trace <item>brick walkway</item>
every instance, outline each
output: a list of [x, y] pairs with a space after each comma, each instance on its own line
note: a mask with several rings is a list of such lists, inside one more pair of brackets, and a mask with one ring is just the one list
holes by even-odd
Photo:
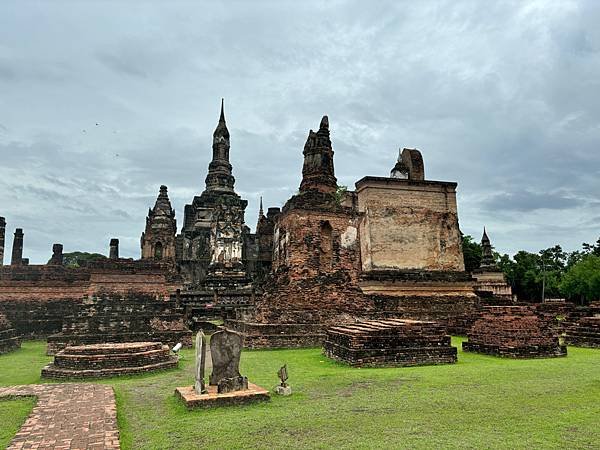
[[104, 385], [92, 384], [68, 383], [64, 384], [26, 385], [0, 388], [0, 397], [37, 396], [37, 402], [26, 421], [9, 445], [8, 450], [27, 449], [73, 449], [112, 450], [120, 448], [117, 422], [115, 396], [112, 388]]

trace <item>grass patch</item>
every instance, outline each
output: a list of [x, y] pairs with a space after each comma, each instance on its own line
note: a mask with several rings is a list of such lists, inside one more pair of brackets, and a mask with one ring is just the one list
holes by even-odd
[[35, 403], [35, 399], [31, 397], [24, 397], [26, 398], [8, 399], [0, 399], [0, 448], [7, 448], [8, 444], [25, 421], [27, 417], [30, 413]]
[[[121, 442], [124, 449], [255, 448], [594, 448], [600, 440], [600, 428], [597, 423], [600, 410], [600, 350], [570, 347], [567, 358], [531, 360], [510, 360], [460, 352], [460, 338], [453, 338], [453, 344], [459, 346], [459, 361], [457, 365], [380, 369], [363, 369], [353, 368], [328, 360], [316, 349], [257, 351], [244, 351], [242, 358], [242, 371], [252, 382], [271, 389], [277, 382], [277, 369], [287, 362], [294, 395], [287, 397], [273, 397], [270, 403], [189, 412], [173, 395], [175, 387], [193, 384], [193, 350], [182, 350], [183, 358], [178, 369], [153, 374], [98, 381], [112, 385], [116, 391]], [[44, 342], [26, 342], [22, 350], [0, 357], [0, 385], [39, 382], [40, 368], [50, 359], [44, 356]], [[5, 422], [0, 414], [0, 435], [4, 432]]]

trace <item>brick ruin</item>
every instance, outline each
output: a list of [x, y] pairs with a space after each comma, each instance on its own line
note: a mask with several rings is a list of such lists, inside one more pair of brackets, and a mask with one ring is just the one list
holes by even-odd
[[48, 337], [48, 354], [52, 355], [68, 346], [76, 346], [107, 343], [146, 342], [144, 341], [160, 342], [172, 346], [180, 342], [187, 347], [192, 347], [192, 334], [185, 323], [182, 309], [171, 299], [158, 299], [154, 296], [137, 293], [121, 294], [111, 294], [100, 294], [87, 297], [83, 301], [73, 305], [71, 310], [64, 318], [61, 331]]
[[468, 334], [468, 341], [462, 344], [463, 351], [474, 352], [497, 356], [515, 358], [540, 358], [566, 356], [567, 352], [566, 346], [559, 343], [559, 336], [552, 322], [542, 315], [537, 314], [535, 306], [491, 306], [482, 308], [478, 318], [471, 328]]
[[491, 242], [484, 227], [481, 243], [482, 253], [482, 257], [480, 267], [473, 272], [473, 276], [477, 281], [475, 285], [475, 289], [479, 296], [483, 299], [484, 303], [490, 306], [510, 305], [515, 303], [515, 298], [512, 293], [512, 288], [507, 283], [505, 275], [495, 262]]
[[[121, 298], [146, 298], [179, 305], [189, 328], [208, 330], [213, 319], [225, 317], [229, 327], [245, 333], [248, 348], [313, 346], [322, 344], [328, 327], [359, 321], [394, 318], [441, 322], [449, 333], [465, 334], [472, 326], [481, 305], [513, 304], [510, 290], [501, 271], [493, 263], [492, 248], [485, 230], [482, 242], [484, 253], [481, 267], [471, 276], [465, 272], [454, 182], [426, 180], [423, 157], [417, 149], [402, 149], [389, 177], [366, 176], [355, 183], [353, 191], [339, 190], [334, 169], [334, 154], [327, 116], [323, 117], [317, 131], [310, 131], [303, 151], [304, 158], [299, 192], [290, 198], [281, 209], [270, 207], [265, 215], [261, 198], [256, 234], [245, 223], [246, 202], [236, 191], [230, 155], [230, 138], [222, 103], [220, 115], [212, 140], [212, 156], [205, 181], [205, 189], [185, 206], [180, 233], [165, 185], [161, 186], [153, 208], [149, 209], [140, 242], [141, 260], [120, 259], [118, 238], [110, 241], [109, 259], [73, 269], [64, 266], [62, 245], [55, 244], [48, 265], [29, 265], [23, 255], [23, 229], [16, 229], [10, 266], [0, 266], [0, 310], [12, 323], [18, 335], [28, 338], [45, 338], [76, 326], [71, 317], [73, 311], [85, 311], [85, 304], [107, 295]], [[573, 307], [561, 322], [551, 308], [542, 314], [554, 315], [554, 326], [564, 331], [586, 314]], [[141, 304], [133, 300], [129, 310], [122, 310], [121, 322], [127, 322]], [[0, 255], [3, 259], [6, 221], [0, 217]], [[77, 325], [90, 330], [89, 335], [97, 335], [93, 321]], [[98, 322], [113, 314], [100, 312]]]
[[566, 330], [565, 340], [567, 344], [581, 347], [600, 348], [600, 302], [594, 302], [584, 312], [580, 310], [581, 317], [575, 322], [570, 325]]
[[446, 333], [446, 328], [439, 323], [433, 322], [396, 319], [366, 321], [332, 327], [327, 330], [324, 345], [324, 354], [333, 359], [358, 367], [398, 367], [424, 365], [451, 364], [457, 362], [457, 349], [451, 345], [451, 338]]
[[273, 249], [273, 269], [270, 277], [263, 285], [264, 295], [258, 298], [254, 315], [227, 321], [227, 325], [245, 333], [247, 347], [289, 347], [319, 344], [323, 340], [327, 326], [372, 318], [397, 317], [427, 320], [439, 320], [453, 332], [465, 332], [479, 300], [473, 289], [474, 280], [465, 272], [456, 205], [456, 183], [425, 180], [423, 158], [418, 150], [404, 148], [391, 177], [365, 177], [357, 182], [355, 191], [339, 192], [334, 168], [328, 118], [324, 116], [317, 132], [310, 131], [304, 149], [303, 177], [298, 194], [289, 199], [275, 219]]
[[0, 313], [0, 354], [7, 353], [20, 347], [20, 340], [15, 329], [14, 329], [9, 321], [4, 314]]
[[[167, 263], [156, 261], [138, 261], [119, 259], [121, 260], [102, 260], [91, 262], [85, 267], [71, 268], [56, 264], [21, 266], [0, 266], [0, 310], [10, 320], [20, 336], [27, 338], [44, 338], [61, 331], [64, 318], [71, 314], [74, 308], [87, 298], [102, 293], [127, 294], [133, 292], [161, 299], [168, 299], [171, 293], [182, 286], [180, 278]], [[55, 252], [53, 259], [57, 258]]]
[[42, 377], [54, 379], [95, 378], [128, 375], [151, 372], [177, 367], [178, 361], [177, 356], [171, 355], [170, 348], [158, 342], [135, 342], [133, 343], [101, 344], [78, 346], [69, 346], [55, 354], [54, 362], [49, 364], [42, 369]]

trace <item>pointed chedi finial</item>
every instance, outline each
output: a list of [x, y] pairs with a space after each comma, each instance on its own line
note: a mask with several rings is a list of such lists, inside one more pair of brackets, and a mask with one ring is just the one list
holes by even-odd
[[259, 213], [259, 217], [263, 217], [264, 216], [263, 205], [263, 200], [261, 195], [260, 197]]
[[224, 109], [224, 98], [222, 98], [221, 106], [220, 117], [219, 121], [221, 122], [225, 122]]
[[324, 115], [321, 120], [320, 125], [320, 130], [324, 129], [328, 130], [329, 128], [328, 116], [326, 115]]

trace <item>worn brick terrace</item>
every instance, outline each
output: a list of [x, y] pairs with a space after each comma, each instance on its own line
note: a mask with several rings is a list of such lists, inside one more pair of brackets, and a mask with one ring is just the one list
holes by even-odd
[[8, 450], [27, 449], [74, 449], [107, 450], [120, 449], [115, 398], [113, 390], [110, 386], [91, 384], [68, 383], [66, 384], [29, 385], [0, 388], [0, 397], [14, 397], [33, 396], [37, 397], [37, 402], [31, 414], [8, 446]]

